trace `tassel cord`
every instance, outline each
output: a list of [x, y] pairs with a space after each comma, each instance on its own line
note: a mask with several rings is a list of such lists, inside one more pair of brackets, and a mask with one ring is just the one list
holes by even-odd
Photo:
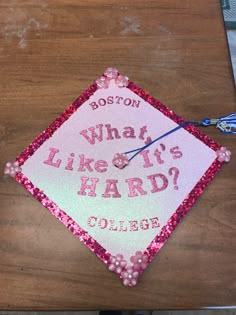
[[125, 152], [123, 153], [125, 154], [136, 153], [130, 157], [128, 161], [130, 161], [139, 154], [139, 153], [147, 148], [156, 142], [164, 138], [182, 128], [183, 128], [188, 125], [202, 126], [207, 127], [212, 125], [216, 125], [216, 128], [220, 130], [223, 134], [229, 135], [232, 134], [236, 134], [236, 113], [231, 113], [233, 114], [226, 115], [215, 119], [209, 118], [205, 118], [200, 121], [201, 122], [192, 121], [188, 121], [174, 128], [162, 135], [155, 139], [149, 143], [142, 147]]
[[176, 127], [169, 131], [157, 138], [152, 141], [144, 146], [136, 149], [125, 152], [124, 154], [128, 154], [130, 153], [137, 152], [128, 160], [130, 161], [142, 151], [144, 150], [156, 142], [169, 135], [186, 126], [190, 124], [195, 125], [199, 125], [202, 123], [196, 122], [188, 121]]

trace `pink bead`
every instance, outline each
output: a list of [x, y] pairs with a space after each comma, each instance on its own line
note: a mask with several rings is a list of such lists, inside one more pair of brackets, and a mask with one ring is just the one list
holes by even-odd
[[220, 149], [216, 151], [216, 153], [218, 161], [223, 162], [229, 162], [231, 158], [231, 152], [225, 147], [221, 147]]
[[133, 286], [137, 284], [137, 280], [139, 273], [132, 268], [133, 267], [128, 267], [127, 270], [121, 273], [121, 276], [123, 280], [123, 284], [126, 286]]
[[112, 79], [116, 79], [118, 75], [118, 70], [114, 68], [111, 68], [111, 67], [107, 69], [104, 73], [105, 76], [111, 80]]
[[5, 166], [4, 173], [10, 175], [12, 177], [14, 177], [17, 173], [21, 172], [22, 169], [21, 168], [18, 161], [15, 161], [11, 162], [7, 162]]
[[115, 256], [111, 256], [110, 259], [110, 263], [108, 267], [109, 270], [118, 274], [120, 274], [122, 272], [123, 268], [125, 268], [127, 264], [126, 260], [123, 259], [123, 255], [119, 254]]
[[116, 153], [112, 161], [113, 165], [121, 169], [125, 167], [129, 163], [128, 159], [126, 155], [122, 153]]
[[121, 75], [119, 75], [115, 81], [116, 85], [121, 88], [124, 87], [128, 86], [129, 82], [129, 81], [128, 77]]
[[147, 267], [148, 261], [148, 256], [144, 254], [140, 251], [137, 251], [135, 255], [131, 257], [130, 261], [133, 263], [133, 268], [136, 270], [143, 270]]
[[106, 76], [102, 76], [95, 81], [98, 87], [98, 88], [103, 89], [101, 88], [105, 88], [105, 89], [109, 87], [109, 82], [110, 82], [109, 78], [104, 77]]

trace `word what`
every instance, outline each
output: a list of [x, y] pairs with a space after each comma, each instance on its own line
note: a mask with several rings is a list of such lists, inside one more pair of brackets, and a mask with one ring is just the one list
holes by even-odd
[[144, 126], [139, 129], [138, 134], [137, 131], [136, 133], [134, 128], [130, 126], [124, 127], [122, 131], [120, 131], [116, 128], [112, 127], [111, 124], [98, 124], [98, 125], [90, 127], [81, 131], [80, 130], [80, 135], [82, 135], [90, 144], [94, 145], [96, 142], [96, 140], [100, 142], [104, 140], [111, 140], [125, 138], [130, 138], [135, 139], [137, 133], [137, 137], [141, 140], [145, 140], [144, 135], [147, 131], [147, 126]]

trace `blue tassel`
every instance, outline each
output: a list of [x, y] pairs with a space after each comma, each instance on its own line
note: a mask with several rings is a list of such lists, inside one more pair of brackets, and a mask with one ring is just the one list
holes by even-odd
[[224, 116], [222, 116], [216, 119], [206, 118], [202, 119], [201, 124], [204, 126], [216, 125], [216, 129], [217, 128], [224, 134], [236, 134], [236, 113], [234, 113]]
[[193, 125], [200, 126], [198, 125], [207, 126], [216, 125], [216, 129], [217, 128], [224, 134], [236, 134], [236, 113], [234, 113], [214, 119], [210, 118], [205, 118], [200, 121], [201, 122], [193, 121], [187, 121], [184, 123], [170, 130], [164, 134], [155, 139], [149, 143], [141, 147], [131, 150], [124, 152], [124, 154], [126, 154], [135, 153], [127, 160], [130, 161], [134, 158], [142, 151], [161, 139], [166, 137], [180, 129], [183, 128], [188, 125]]

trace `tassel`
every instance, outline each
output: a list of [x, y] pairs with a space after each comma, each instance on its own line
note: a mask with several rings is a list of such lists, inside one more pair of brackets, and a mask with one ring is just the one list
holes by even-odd
[[216, 129], [217, 128], [224, 134], [236, 134], [236, 113], [234, 113], [224, 116], [222, 116], [216, 119], [206, 118], [202, 119], [201, 124], [201, 125], [205, 126], [216, 125]]
[[161, 139], [166, 137], [180, 129], [188, 125], [203, 126], [208, 127], [206, 126], [216, 125], [216, 128], [220, 130], [223, 134], [236, 134], [236, 113], [234, 113], [214, 119], [210, 118], [205, 118], [200, 121], [201, 122], [193, 121], [187, 121], [184, 123], [170, 130], [164, 134], [153, 140], [149, 143], [142, 147], [127, 151], [122, 154], [127, 155], [131, 153], [135, 153], [127, 160], [129, 162], [134, 158], [142, 151]]

